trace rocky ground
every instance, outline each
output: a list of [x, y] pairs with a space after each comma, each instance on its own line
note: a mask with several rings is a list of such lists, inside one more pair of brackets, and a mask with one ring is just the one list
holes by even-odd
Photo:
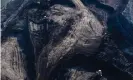
[[1, 62], [2, 72], [2, 80], [133, 80], [133, 14], [132, 16], [133, 10], [133, 0], [9, 0], [4, 2], [4, 0], [2, 1], [1, 20], [2, 25], [1, 27], [2, 31], [1, 42], [2, 48], [1, 57], [2, 64]]

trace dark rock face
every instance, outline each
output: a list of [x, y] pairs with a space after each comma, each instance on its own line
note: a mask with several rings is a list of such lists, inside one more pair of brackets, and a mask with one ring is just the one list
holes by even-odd
[[127, 20], [133, 24], [133, 17], [132, 12], [133, 14], [133, 8], [132, 10], [133, 6], [133, 1], [131, 0], [129, 0], [128, 5], [127, 3], [126, 7], [122, 13], [126, 18]]
[[[91, 73], [93, 74], [95, 74], [97, 70], [101, 69], [103, 74], [103, 78], [104, 77], [108, 80], [131, 80], [130, 76], [127, 73], [123, 72], [122, 72], [115, 67], [116, 66], [110, 66], [113, 64], [109, 64], [112, 62], [103, 61], [102, 58], [101, 60], [99, 54], [98, 56], [96, 56], [100, 58], [96, 58], [95, 56], [87, 56], [89, 57], [82, 55], [77, 55], [73, 57], [67, 61], [62, 62], [53, 72], [53, 74], [51, 76], [50, 80], [61, 80], [70, 79], [71, 74], [67, 74], [72, 72], [70, 71], [73, 70], [76, 72], [74, 73], [78, 72], [77, 73], [81, 71], [82, 72], [84, 72], [81, 74], [85, 74], [88, 73], [85, 78], [85, 75], [84, 78], [81, 79], [85, 79], [86, 79], [87, 77], [87, 76], [93, 77], [95, 78], [94, 75], [92, 76]], [[75, 74], [76, 75], [72, 75], [76, 77], [75, 78], [80, 76], [82, 77], [82, 75], [79, 75]], [[92, 78], [88, 78], [89, 80], [96, 80]]]
[[105, 46], [107, 47], [103, 49], [101, 47], [101, 51], [100, 49], [101, 53], [97, 55], [97, 58], [101, 60], [105, 60], [103, 61], [108, 62], [115, 66], [117, 68], [118, 68], [123, 71], [126, 72], [132, 76], [133, 76], [133, 72], [132, 74], [133, 70], [133, 65], [132, 60], [129, 60], [131, 59], [126, 56], [125, 55], [118, 47], [115, 43], [114, 40], [113, 40], [108, 36], [110, 35], [108, 35], [104, 37], [103, 44], [100, 46], [104, 47], [102, 46], [106, 47]]
[[121, 11], [115, 16], [110, 18], [109, 21], [109, 27], [110, 25], [109, 29], [111, 32], [113, 36], [111, 36], [115, 38], [114, 39], [121, 49], [121, 50], [125, 51], [123, 52], [131, 56], [132, 56], [133, 42], [132, 44], [133, 36], [132, 38], [133, 34], [132, 35], [133, 30], [132, 16], [131, 14], [133, 10], [131, 9], [132, 7], [132, 0], [130, 0], [126, 3], [124, 4], [126, 4], [124, 8], [123, 6], [123, 10], [122, 8]]
[[[131, 26], [131, 30], [133, 30], [133, 17], [132, 12], [133, 14], [133, 8], [132, 10], [133, 6], [133, 1], [131, 0], [129, 0], [129, 1], [125, 9], [122, 13], [123, 16], [124, 14], [124, 16], [131, 25], [130, 28]], [[133, 55], [133, 46], [129, 46], [128, 48], [124, 48], [123, 51], [131, 55]], [[131, 34], [132, 34], [132, 33], [131, 32]], [[132, 38], [132, 35], [131, 36]]]
[[[2, 0], [2, 2], [6, 2], [5, 3], [2, 7], [1, 15], [2, 13], [1, 18], [1, 22], [3, 22], [7, 20], [11, 15], [12, 14], [16, 11], [17, 11], [17, 10], [20, 6], [22, 2], [22, 0], [18, 0], [10, 1], [12, 0], [7, 1], [7, 2]], [[17, 5], [16, 6], [16, 4], [17, 4]]]
[[99, 2], [105, 5], [107, 5], [113, 8], [114, 8], [114, 11], [115, 9], [118, 13], [123, 11], [125, 7], [128, 2], [128, 0], [98, 0]]
[[[132, 14], [133, 10], [133, 0], [82, 0], [82, 2], [79, 0], [74, 0], [70, 1], [66, 0], [62, 1], [62, 0], [30, 0], [15, 0], [8, 3], [6, 7], [2, 9], [2, 70], [2, 80], [132, 80], [133, 78], [133, 41], [132, 43], [133, 37], [133, 25], [132, 27], [133, 22], [133, 18]], [[104, 76], [100, 77], [96, 75], [96, 70], [102, 70], [103, 75]]]

